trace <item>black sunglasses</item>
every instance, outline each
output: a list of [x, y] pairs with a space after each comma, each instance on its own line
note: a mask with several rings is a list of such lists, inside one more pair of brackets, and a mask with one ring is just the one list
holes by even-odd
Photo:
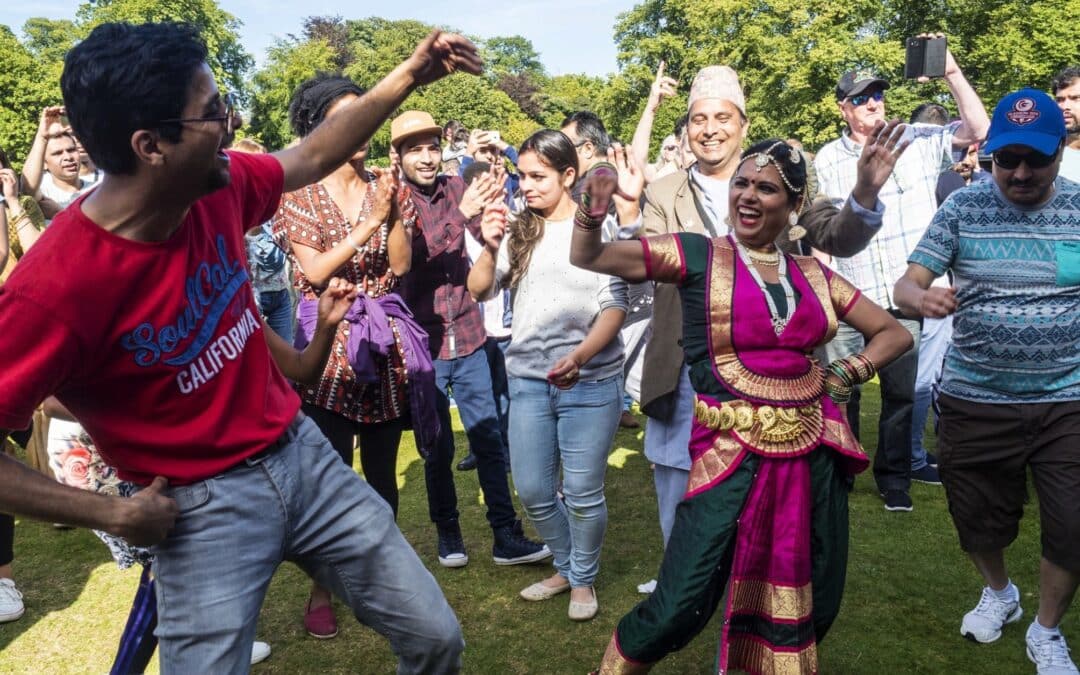
[[849, 97], [848, 100], [854, 107], [859, 107], [864, 105], [871, 99], [877, 102], [883, 101], [884, 97], [884, 91], [876, 91], [870, 94], [861, 94]]
[[225, 111], [223, 115], [193, 118], [177, 118], [160, 120], [158, 124], [176, 124], [206, 122], [224, 122], [226, 135], [230, 135], [235, 131], [236, 107], [236, 95], [233, 93], [226, 93], [221, 99], [225, 106]]
[[1049, 155], [1033, 150], [1026, 154], [1019, 154], [1006, 150], [999, 150], [992, 153], [993, 162], [998, 166], [1007, 170], [1012, 170], [1017, 168], [1021, 162], [1026, 163], [1030, 169], [1039, 169], [1046, 168], [1056, 160], [1057, 153]]

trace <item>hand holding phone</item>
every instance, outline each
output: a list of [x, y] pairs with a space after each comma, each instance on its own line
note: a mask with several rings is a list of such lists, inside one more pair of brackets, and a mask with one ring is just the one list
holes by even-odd
[[906, 78], [924, 81], [936, 77], [944, 77], [946, 68], [947, 40], [944, 36], [921, 35], [909, 38], [905, 41], [906, 52], [905, 67], [904, 74]]

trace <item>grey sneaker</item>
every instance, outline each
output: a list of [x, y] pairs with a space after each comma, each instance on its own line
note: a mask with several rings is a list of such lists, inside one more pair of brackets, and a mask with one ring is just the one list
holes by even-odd
[[1027, 656], [1037, 667], [1037, 675], [1078, 675], [1079, 671], [1069, 655], [1070, 651], [1063, 636], [1059, 634], [1048, 638], [1039, 638], [1033, 637], [1030, 627], [1026, 636]]
[[1020, 596], [1019, 591], [1015, 585], [1010, 584], [1014, 600], [1007, 602], [997, 599], [989, 587], [984, 587], [979, 603], [974, 609], [964, 615], [960, 631], [963, 636], [970, 640], [981, 643], [991, 643], [1001, 638], [1001, 630], [1004, 625], [1015, 622], [1022, 617], [1023, 611], [1019, 604]]

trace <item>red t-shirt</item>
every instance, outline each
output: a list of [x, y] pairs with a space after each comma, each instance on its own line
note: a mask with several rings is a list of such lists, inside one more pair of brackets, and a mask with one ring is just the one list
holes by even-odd
[[26, 428], [37, 404], [53, 393], [85, 427], [107, 462], [116, 467], [122, 478], [146, 484], [159, 474], [178, 484], [210, 477], [262, 450], [282, 434], [298, 411], [300, 401], [271, 359], [249, 279], [243, 233], [270, 219], [278, 205], [284, 181], [282, 166], [273, 156], [230, 153], [231, 185], [195, 202], [178, 230], [164, 243], [130, 241], [102, 229], [82, 214], [82, 197], [55, 218], [0, 291], [0, 429]]

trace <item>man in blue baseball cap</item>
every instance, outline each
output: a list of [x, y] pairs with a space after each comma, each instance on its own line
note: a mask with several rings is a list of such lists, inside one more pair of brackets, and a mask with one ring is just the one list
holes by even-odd
[[[1030, 469], [1039, 501], [1042, 549], [1038, 612], [1026, 633], [1027, 653], [1041, 675], [1077, 675], [1059, 626], [1080, 581], [1080, 372], [1080, 184], [1057, 177], [1067, 133], [1063, 114], [1052, 98], [1038, 90], [1026, 89], [1004, 96], [995, 109], [984, 149], [992, 155], [994, 180], [971, 185], [954, 193], [940, 208], [909, 260], [908, 270], [895, 286], [894, 297], [901, 310], [911, 317], [954, 317], [953, 345], [945, 357], [940, 386], [939, 469], [960, 542], [986, 583], [977, 606], [963, 617], [960, 633], [975, 642], [995, 642], [1004, 626], [1021, 619], [1020, 594], [1007, 573], [1003, 551], [1016, 537], [1026, 495], [1026, 473]], [[932, 280], [952, 270], [954, 287], [931, 287]]]

